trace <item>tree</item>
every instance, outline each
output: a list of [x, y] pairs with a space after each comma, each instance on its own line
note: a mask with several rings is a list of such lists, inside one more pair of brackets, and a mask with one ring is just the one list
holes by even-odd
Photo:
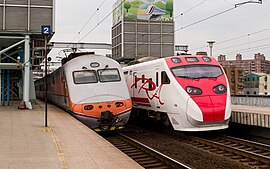
[[124, 5], [124, 7], [127, 11], [128, 13], [128, 11], [131, 6], [132, 5], [128, 2], [125, 2]]
[[166, 10], [170, 12], [170, 17], [172, 17], [173, 11], [173, 1], [172, 0], [168, 0], [166, 4]]

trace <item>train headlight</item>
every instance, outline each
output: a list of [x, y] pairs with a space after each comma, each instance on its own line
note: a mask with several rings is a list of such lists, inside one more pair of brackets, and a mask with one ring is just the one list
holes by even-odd
[[193, 95], [201, 95], [202, 94], [202, 90], [198, 88], [190, 86], [187, 86], [186, 89], [187, 93]]
[[116, 107], [120, 107], [124, 106], [124, 103], [122, 102], [116, 102], [115, 105]]
[[213, 89], [215, 93], [220, 94], [225, 93], [227, 90], [225, 86], [221, 84], [216, 86], [213, 88]]
[[93, 106], [91, 105], [88, 105], [84, 106], [84, 109], [87, 110], [92, 110], [93, 108]]

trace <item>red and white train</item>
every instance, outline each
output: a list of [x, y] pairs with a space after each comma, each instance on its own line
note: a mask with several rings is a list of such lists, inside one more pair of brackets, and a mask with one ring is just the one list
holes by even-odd
[[[68, 61], [54, 72], [48, 75], [48, 100], [66, 110], [88, 126], [96, 131], [102, 131], [120, 129], [124, 127], [128, 120], [131, 112], [132, 104], [125, 79], [120, 66], [117, 62], [107, 57], [93, 54], [74, 53], [69, 56]], [[35, 81], [35, 85], [37, 98], [44, 99], [45, 97], [45, 79], [43, 78]]]
[[174, 56], [150, 61], [129, 66], [123, 68], [124, 73], [132, 99], [133, 105], [134, 108], [143, 109], [148, 111], [140, 111], [134, 112], [138, 116], [146, 116], [162, 120], [166, 123], [172, 125], [175, 130], [184, 131], [203, 131], [216, 130], [228, 128], [228, 124], [231, 113], [231, 104], [230, 91], [228, 81], [224, 71], [215, 58], [204, 56], [196, 56], [187, 55], [183, 56]]

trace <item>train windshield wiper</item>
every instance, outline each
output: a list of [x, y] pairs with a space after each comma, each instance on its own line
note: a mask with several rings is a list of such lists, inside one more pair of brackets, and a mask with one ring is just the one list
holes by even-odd
[[198, 78], [206, 78], [213, 79], [217, 79], [217, 77], [207, 76], [202, 76]]
[[192, 77], [186, 76], [176, 76], [179, 78], [190, 78]]

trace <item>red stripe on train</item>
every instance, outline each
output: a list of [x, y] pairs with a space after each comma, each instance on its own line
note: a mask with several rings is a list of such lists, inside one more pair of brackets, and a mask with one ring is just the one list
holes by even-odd
[[131, 97], [132, 101], [135, 102], [146, 103], [150, 103], [149, 99], [147, 98], [133, 97]]

